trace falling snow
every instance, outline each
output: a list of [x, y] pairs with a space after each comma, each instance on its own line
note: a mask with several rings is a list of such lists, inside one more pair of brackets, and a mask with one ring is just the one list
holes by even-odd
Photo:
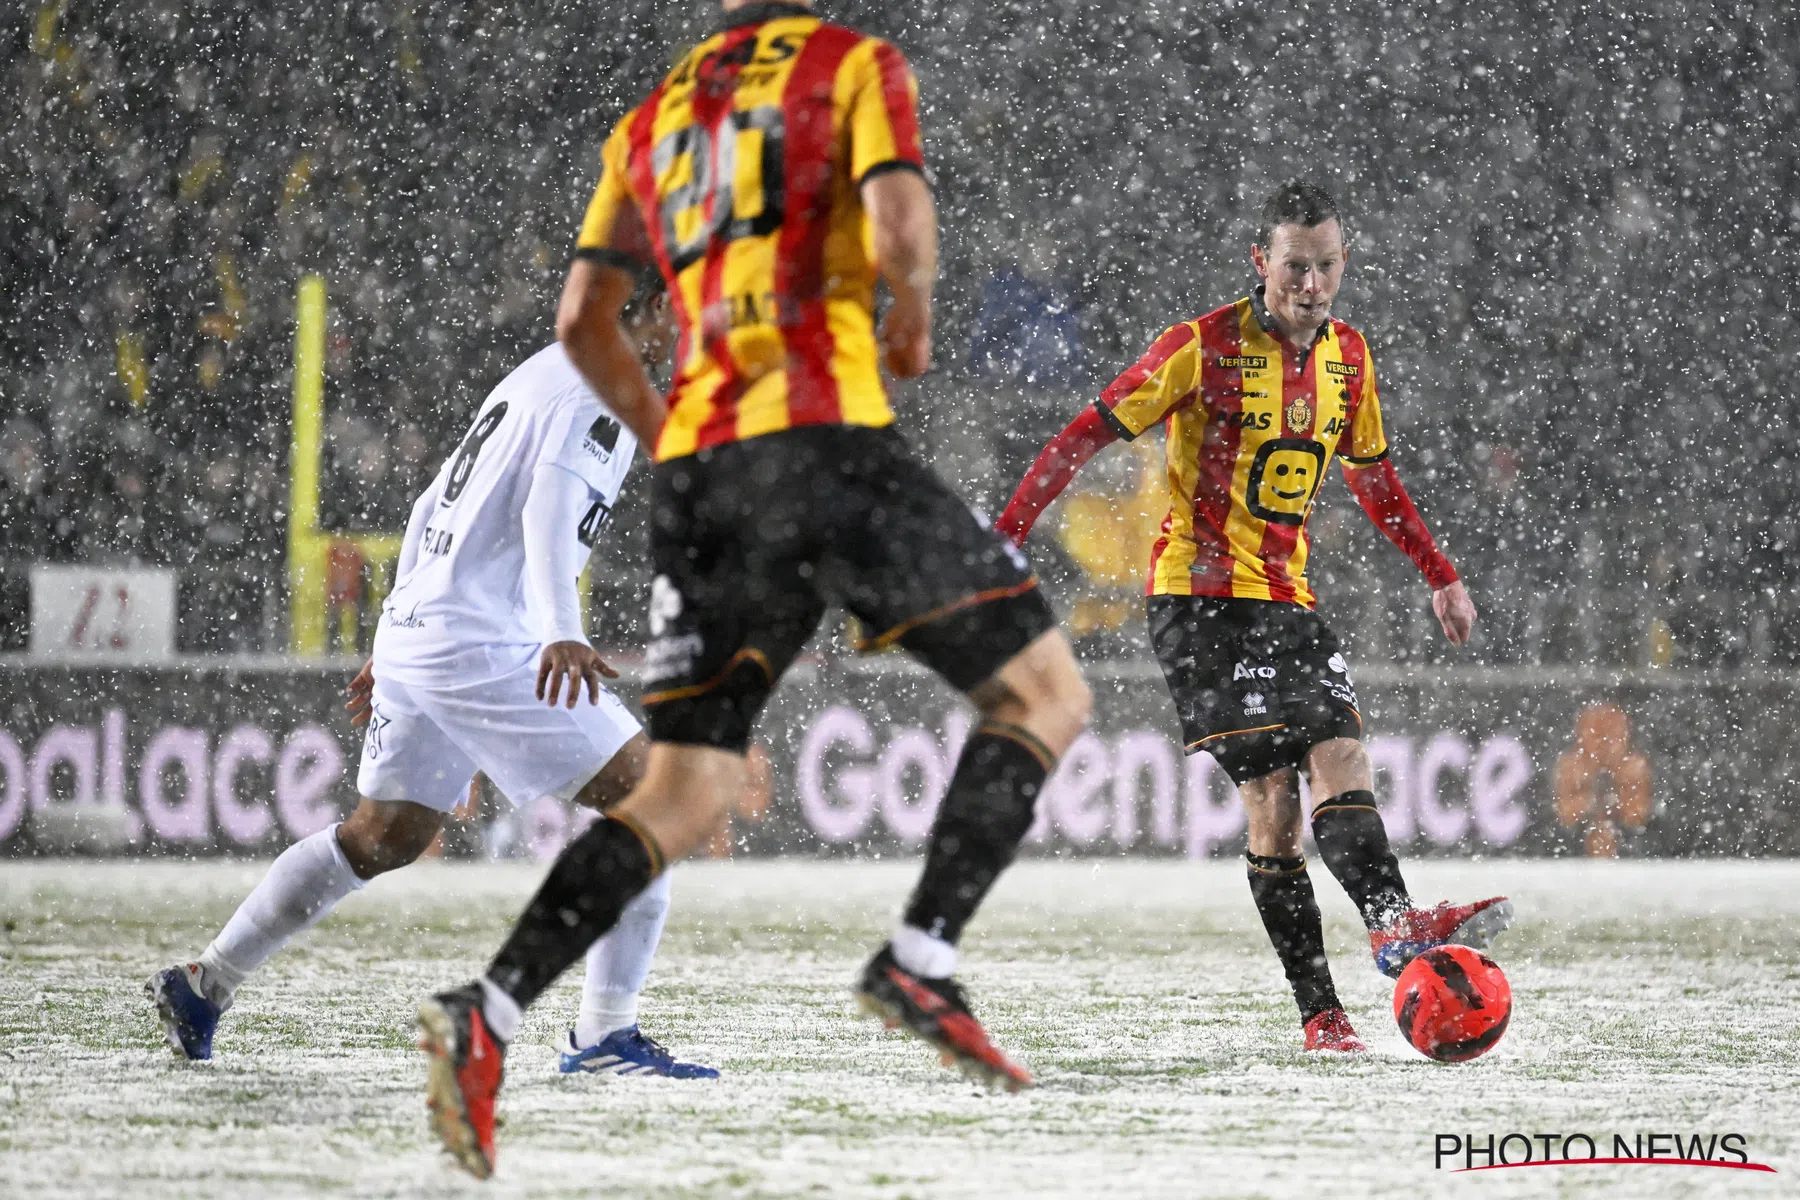
[[1351, 1017], [1374, 1046], [1366, 1061], [1324, 1061], [1300, 1053], [1291, 1003], [1243, 891], [1241, 866], [1029, 864], [1006, 878], [968, 943], [968, 986], [995, 1034], [1036, 1072], [1041, 1086], [1017, 1098], [974, 1091], [921, 1047], [854, 1016], [847, 986], [913, 875], [907, 865], [734, 863], [679, 868], [670, 933], [642, 1004], [644, 1029], [726, 1072], [717, 1084], [557, 1077], [553, 1048], [576, 1004], [568, 982], [534, 1008], [509, 1060], [498, 1177], [476, 1186], [436, 1153], [424, 1129], [422, 1058], [411, 1047], [410, 1017], [418, 996], [481, 963], [532, 886], [536, 872], [500, 866], [420, 867], [380, 879], [245, 987], [221, 1028], [213, 1063], [181, 1065], [160, 1044], [138, 994], [146, 968], [202, 943], [261, 871], [253, 865], [135, 868], [26, 865], [0, 875], [0, 903], [11, 918], [0, 997], [0, 1191], [106, 1195], [172, 1187], [183, 1194], [526, 1195], [630, 1194], [899, 1196], [1286, 1196], [1327, 1189], [1349, 1196], [1450, 1187], [1432, 1160], [1434, 1132], [1739, 1132], [1780, 1177], [1696, 1168], [1561, 1168], [1481, 1178], [1482, 1195], [1777, 1196], [1800, 1165], [1799, 947], [1800, 871], [1788, 864], [1434, 864], [1415, 873], [1428, 895], [1512, 888], [1522, 919], [1502, 945], [1515, 996], [1515, 1021], [1497, 1050], [1470, 1065], [1431, 1064], [1403, 1045], [1393, 1025], [1389, 982], [1373, 971], [1351, 908], [1330, 884], [1321, 889], [1330, 952]]
[[[1242, 879], [1243, 815], [1205, 759], [1183, 760], [1142, 624], [1143, 552], [1166, 503], [1156, 436], [1097, 458], [1028, 547], [1097, 692], [1096, 724], [1052, 786], [1026, 856], [970, 932], [967, 980], [998, 1041], [1017, 1049], [1043, 1084], [1023, 1097], [978, 1095], [920, 1049], [852, 1019], [846, 986], [891, 919], [968, 717], [948, 692], [886, 659], [859, 660], [834, 614], [763, 724], [772, 786], [711, 849], [741, 861], [681, 867], [670, 931], [645, 1000], [646, 1029], [727, 1074], [716, 1086], [558, 1078], [551, 1045], [575, 1004], [567, 979], [531, 1015], [510, 1060], [499, 1179], [478, 1189], [431, 1151], [409, 1023], [416, 999], [486, 960], [540, 874], [534, 864], [571, 832], [563, 808], [452, 826], [448, 857], [380, 880], [245, 986], [210, 1065], [179, 1064], [161, 1047], [138, 988], [151, 969], [199, 950], [265, 868], [219, 852], [268, 855], [350, 809], [357, 735], [334, 712], [340, 680], [367, 652], [388, 560], [345, 556], [327, 658], [288, 660], [297, 291], [310, 275], [326, 286], [318, 522], [344, 536], [394, 534], [494, 383], [552, 338], [556, 302], [608, 129], [716, 19], [699, 1], [31, 0], [0, 49], [0, 741], [0, 1194], [101, 1195], [1265, 1195], [1438, 1193], [1434, 1132], [1738, 1133], [1783, 1174], [1581, 1168], [1480, 1177], [1482, 1195], [1782, 1195], [1800, 1168], [1800, 867], [1800, 809], [1792, 712], [1800, 691], [1800, 301], [1800, 9], [1787, 0], [1512, 1], [821, 3], [823, 13], [894, 41], [913, 65], [943, 247], [933, 372], [893, 391], [908, 439], [982, 513], [997, 513], [1037, 451], [1163, 329], [1245, 294], [1257, 204], [1282, 179], [1313, 176], [1339, 197], [1353, 255], [1335, 314], [1368, 334], [1396, 465], [1482, 613], [1471, 646], [1439, 639], [1425, 587], [1335, 481], [1312, 516], [1309, 576], [1364, 688], [1382, 810], [1421, 895], [1512, 894], [1522, 919], [1499, 948], [1518, 1006], [1505, 1042], [1474, 1064], [1429, 1065], [1402, 1044], [1343, 897], [1321, 886], [1339, 987], [1375, 1053], [1353, 1062], [1310, 1059]], [[135, 671], [32, 654], [33, 573], [46, 564], [172, 570], [175, 662]], [[589, 571], [592, 639], [631, 675], [646, 636], [648, 492], [639, 466]], [[132, 835], [146, 863], [35, 857], [122, 849]], [[1563, 814], [1571, 777], [1613, 815]], [[1626, 775], [1643, 782], [1641, 819], [1621, 817]], [[1617, 717], [1624, 740], [1580, 732]]]

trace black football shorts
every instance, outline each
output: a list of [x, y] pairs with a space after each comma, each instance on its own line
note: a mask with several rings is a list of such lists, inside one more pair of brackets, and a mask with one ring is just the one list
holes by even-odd
[[743, 750], [769, 692], [812, 635], [832, 600], [854, 614], [870, 633], [864, 648], [898, 644], [963, 692], [975, 688], [1055, 623], [1023, 553], [977, 518], [935, 474], [914, 460], [895, 430], [831, 425], [780, 431], [656, 464], [653, 477], [651, 634], [642, 695], [652, 740]]
[[1336, 737], [1361, 737], [1361, 722], [1356, 694], [1336, 636], [1313, 611], [1297, 604], [1249, 599], [1156, 595], [1146, 598], [1150, 638], [1175, 703], [1187, 752], [1208, 751], [1238, 785], [1300, 763], [1312, 746]]

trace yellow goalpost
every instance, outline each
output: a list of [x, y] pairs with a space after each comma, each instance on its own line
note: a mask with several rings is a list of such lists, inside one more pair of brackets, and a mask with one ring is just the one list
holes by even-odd
[[[297, 655], [324, 655], [328, 646], [330, 552], [334, 544], [352, 545], [371, 569], [368, 603], [378, 607], [389, 585], [389, 568], [398, 555], [403, 536], [396, 533], [355, 533], [324, 530], [319, 527], [320, 476], [324, 433], [324, 371], [327, 316], [325, 280], [319, 275], [306, 275], [299, 282], [296, 299], [288, 541], [289, 651]], [[338, 614], [341, 644], [354, 645], [357, 614], [353, 607]]]

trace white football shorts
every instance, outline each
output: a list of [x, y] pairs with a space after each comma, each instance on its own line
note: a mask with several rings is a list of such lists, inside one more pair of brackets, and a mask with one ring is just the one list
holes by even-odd
[[407, 801], [446, 813], [464, 801], [475, 772], [483, 774], [518, 808], [545, 796], [570, 801], [641, 727], [635, 716], [609, 691], [602, 687], [598, 703], [590, 703], [584, 691], [574, 710], [540, 701], [535, 694], [538, 656], [534, 653], [521, 667], [492, 680], [458, 687], [426, 687], [395, 682], [377, 674], [357, 781], [360, 796], [379, 801]]

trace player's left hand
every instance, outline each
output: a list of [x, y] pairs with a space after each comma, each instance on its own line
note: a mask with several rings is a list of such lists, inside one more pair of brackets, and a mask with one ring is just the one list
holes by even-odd
[[346, 693], [349, 698], [344, 707], [350, 714], [352, 726], [362, 726], [369, 722], [372, 711], [372, 694], [374, 683], [371, 658], [364, 665], [346, 688]]
[[1432, 604], [1434, 612], [1439, 620], [1445, 635], [1452, 644], [1460, 646], [1468, 642], [1476, 616], [1476, 610], [1463, 583], [1459, 580], [1433, 592]]
[[932, 350], [931, 315], [928, 302], [897, 297], [883, 318], [879, 334], [885, 365], [896, 378], [914, 378], [925, 373], [930, 367]]
[[565, 678], [567, 682], [566, 708], [572, 709], [577, 705], [583, 681], [587, 682], [590, 703], [598, 703], [602, 678], [618, 678], [618, 672], [607, 664], [593, 647], [577, 641], [561, 641], [546, 645], [540, 658], [536, 690], [537, 697], [553, 708], [561, 699]]

